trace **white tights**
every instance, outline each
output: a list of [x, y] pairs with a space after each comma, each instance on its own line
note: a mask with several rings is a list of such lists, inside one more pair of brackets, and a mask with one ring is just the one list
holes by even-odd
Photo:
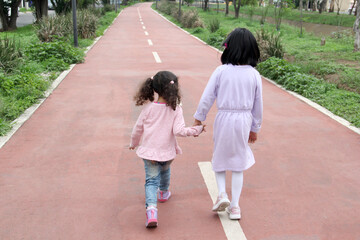
[[[238, 172], [232, 171], [232, 178], [231, 191], [232, 199], [230, 205], [230, 207], [238, 207], [239, 205], [239, 200], [241, 193], [243, 185], [243, 172]], [[224, 171], [222, 172], [215, 172], [216, 179], [218, 187], [218, 192], [220, 197], [221, 192], [222, 193], [226, 193], [226, 172]]]

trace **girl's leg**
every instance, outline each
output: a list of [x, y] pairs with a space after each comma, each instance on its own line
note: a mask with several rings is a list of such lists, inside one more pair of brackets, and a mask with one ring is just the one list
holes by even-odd
[[160, 167], [158, 162], [154, 161], [146, 160], [144, 158], [145, 174], [146, 172], [145, 183], [145, 189], [146, 207], [151, 206], [157, 207], [157, 191], [159, 187], [160, 183]]
[[220, 172], [215, 172], [216, 181], [217, 181], [218, 191], [218, 195], [219, 197], [222, 193], [226, 193], [226, 172], [224, 171]]
[[170, 165], [171, 164], [173, 160], [168, 161], [163, 163], [160, 163], [161, 167], [160, 174], [160, 185], [159, 187], [160, 191], [168, 191], [170, 183], [171, 172]]
[[239, 200], [241, 193], [243, 185], [243, 172], [237, 172], [233, 171], [232, 174], [232, 199], [230, 205], [230, 207], [239, 207]]

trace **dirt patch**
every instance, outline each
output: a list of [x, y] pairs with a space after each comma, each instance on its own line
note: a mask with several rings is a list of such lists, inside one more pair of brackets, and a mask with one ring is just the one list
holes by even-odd
[[340, 59], [339, 59], [335, 61], [337, 62], [337, 63], [345, 65], [345, 66], [357, 69], [360, 69], [360, 65], [359, 61], [348, 60]]

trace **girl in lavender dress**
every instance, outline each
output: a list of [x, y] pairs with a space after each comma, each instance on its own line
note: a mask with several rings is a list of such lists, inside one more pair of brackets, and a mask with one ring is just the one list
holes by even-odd
[[[203, 93], [195, 115], [195, 125], [201, 125], [205, 120], [207, 115], [215, 100], [218, 111], [215, 119], [214, 128], [214, 134], [213, 138], [214, 142], [212, 165], [215, 174], [218, 187], [218, 198], [212, 209], [214, 211], [223, 211], [226, 209], [229, 214], [230, 219], [241, 219], [241, 214], [239, 204], [239, 200], [243, 184], [243, 171], [251, 167], [255, 162], [253, 154], [248, 143], [254, 143], [257, 139], [257, 133], [260, 129], [262, 121], [262, 112], [263, 108], [262, 99], [262, 84], [260, 75], [255, 68], [260, 55], [258, 46], [256, 40], [250, 31], [244, 28], [237, 28], [228, 35], [223, 44], [225, 48], [221, 58], [222, 65], [216, 68], [211, 77]], [[232, 171], [232, 183], [231, 192], [232, 200], [230, 202], [226, 193], [225, 182], [226, 171]]]

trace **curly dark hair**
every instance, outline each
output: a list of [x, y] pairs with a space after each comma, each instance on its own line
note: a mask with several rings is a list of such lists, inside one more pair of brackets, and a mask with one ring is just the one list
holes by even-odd
[[181, 102], [181, 98], [177, 76], [171, 72], [167, 71], [161, 71], [151, 78], [146, 79], [135, 96], [133, 97], [136, 103], [136, 107], [142, 105], [148, 101], [154, 102], [154, 91], [160, 96], [165, 99], [166, 105], [171, 107], [175, 111], [177, 105]]

